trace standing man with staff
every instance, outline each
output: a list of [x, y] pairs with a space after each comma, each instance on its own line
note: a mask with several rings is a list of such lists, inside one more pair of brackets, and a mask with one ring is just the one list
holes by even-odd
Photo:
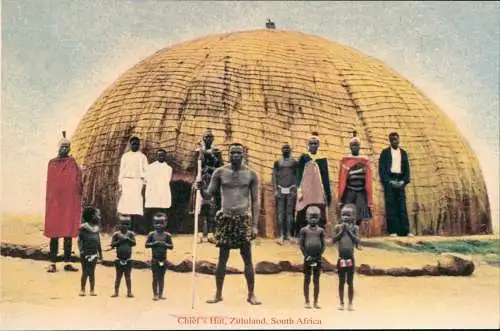
[[[207, 189], [211, 179], [215, 170], [223, 165], [223, 162], [220, 151], [213, 143], [214, 137], [211, 130], [207, 128], [207, 131], [203, 134], [201, 147], [196, 150], [197, 154], [197, 181], [201, 180], [202, 189]], [[201, 242], [205, 242], [212, 241], [213, 238], [209, 238], [208, 234], [214, 232], [215, 212], [221, 208], [220, 199], [220, 190], [208, 199], [201, 197], [200, 206], [197, 212], [203, 221], [202, 229], [203, 233]], [[192, 195], [192, 205], [195, 210], [196, 198], [196, 194], [194, 189]]]
[[[254, 271], [251, 252], [251, 241], [255, 239], [258, 233], [258, 221], [260, 214], [260, 208], [258, 196], [258, 181], [256, 173], [242, 164], [244, 151], [243, 145], [236, 143], [232, 143], [229, 150], [230, 158], [230, 165], [218, 168], [213, 175], [208, 189], [200, 191], [205, 200], [213, 196], [220, 188], [222, 209], [216, 215], [216, 222], [215, 242], [220, 251], [216, 271], [216, 293], [214, 298], [206, 303], [217, 303], [223, 300], [222, 292], [227, 263], [231, 249], [239, 249], [245, 266], [244, 270], [248, 291], [247, 302], [253, 305], [261, 304], [254, 292]], [[197, 181], [197, 188], [201, 189], [201, 182]], [[252, 215], [247, 214], [251, 204]]]

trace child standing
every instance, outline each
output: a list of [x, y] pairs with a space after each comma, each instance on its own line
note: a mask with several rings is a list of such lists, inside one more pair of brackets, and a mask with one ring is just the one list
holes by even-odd
[[305, 308], [310, 309], [311, 307], [309, 299], [309, 290], [311, 278], [311, 274], [313, 275], [314, 293], [314, 308], [319, 309], [318, 301], [319, 293], [319, 282], [321, 266], [322, 256], [326, 247], [324, 230], [318, 226], [319, 218], [320, 220], [321, 210], [316, 206], [309, 206], [306, 211], [306, 219], [309, 224], [300, 229], [299, 233], [301, 250], [304, 257], [304, 281], [303, 290], [306, 303], [305, 304]]
[[166, 263], [167, 249], [173, 249], [173, 245], [170, 232], [165, 232], [166, 214], [161, 212], [155, 214], [153, 219], [154, 223], [154, 228], [155, 230], [148, 234], [145, 246], [152, 249], [152, 255], [151, 266], [153, 277], [152, 286], [154, 295], [153, 300], [157, 301], [159, 299], [164, 300], [163, 292], [164, 288], [164, 279], [167, 266]]
[[354, 247], [359, 248], [360, 241], [359, 236], [359, 228], [354, 223], [356, 219], [356, 206], [352, 204], [347, 204], [342, 207], [341, 214], [341, 223], [335, 226], [334, 231], [333, 244], [338, 243], [338, 249], [339, 255], [337, 263], [339, 282], [339, 289], [338, 287], [340, 303], [339, 310], [344, 310], [344, 287], [347, 277], [348, 293], [348, 299], [349, 301], [348, 310], [353, 310], [353, 306], [354, 288], [353, 281], [355, 269], [354, 251]]
[[99, 209], [91, 207], [88, 207], [84, 209], [82, 217], [84, 222], [80, 226], [78, 238], [78, 244], [82, 268], [81, 287], [80, 296], [86, 296], [85, 290], [87, 278], [89, 279], [90, 285], [90, 296], [96, 296], [95, 289], [95, 270], [97, 261], [102, 259], [102, 254], [99, 230], [99, 223], [101, 219], [101, 214]]
[[131, 280], [132, 260], [131, 262], [132, 247], [136, 245], [135, 234], [129, 230], [131, 225], [131, 217], [128, 215], [120, 215], [120, 220], [119, 231], [115, 232], [112, 238], [111, 245], [112, 248], [116, 248], [117, 258], [115, 261], [116, 276], [115, 283], [115, 290], [112, 297], [118, 297], [121, 280], [124, 274], [127, 288], [127, 297], [132, 298], [133, 296], [131, 289]]

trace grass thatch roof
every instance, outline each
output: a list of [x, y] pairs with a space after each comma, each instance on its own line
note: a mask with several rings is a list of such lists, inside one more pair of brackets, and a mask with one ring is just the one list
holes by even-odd
[[478, 233], [492, 229], [485, 184], [475, 155], [450, 119], [408, 81], [377, 60], [323, 38], [300, 33], [268, 29], [209, 36], [190, 41], [159, 51], [130, 69], [97, 99], [81, 122], [72, 140], [73, 153], [85, 170], [85, 200], [104, 209], [108, 218], [115, 213], [117, 181], [120, 157], [124, 153], [130, 136], [137, 135], [143, 140], [144, 152], [152, 158], [154, 148], [163, 147], [169, 152], [175, 165], [176, 178], [190, 180], [194, 178], [194, 151], [204, 130], [210, 126], [215, 136], [215, 144], [223, 148], [223, 155], [227, 160], [227, 144], [237, 140], [248, 147], [249, 163], [261, 179], [262, 212], [266, 224], [264, 232], [273, 236], [274, 222], [274, 199], [269, 186], [273, 161], [279, 158], [282, 142], [290, 142], [295, 156], [304, 151], [311, 131], [317, 131], [321, 138], [320, 150], [329, 158], [330, 174], [335, 197], [340, 159], [349, 152], [348, 143], [353, 130], [357, 130], [362, 143], [361, 153], [369, 156], [374, 166], [374, 219], [371, 226], [374, 233], [382, 233], [384, 226], [383, 196], [377, 173], [379, 152], [388, 145], [387, 134], [393, 130], [400, 133], [403, 148], [409, 152], [412, 182], [407, 188], [408, 211], [415, 230], [420, 233], [436, 233], [443, 231], [447, 234]]

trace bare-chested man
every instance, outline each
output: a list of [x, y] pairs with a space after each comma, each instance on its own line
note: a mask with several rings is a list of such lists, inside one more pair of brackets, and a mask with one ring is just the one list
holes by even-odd
[[[292, 232], [294, 216], [294, 209], [297, 189], [296, 184], [298, 161], [291, 157], [291, 149], [289, 144], [284, 144], [282, 147], [282, 159], [275, 161], [273, 169], [273, 185], [277, 204], [278, 218], [278, 226], [279, 236], [278, 243], [283, 245], [283, 241], [292, 239]], [[285, 233], [285, 226], [286, 228], [286, 236]]]
[[[216, 270], [216, 291], [215, 298], [207, 301], [207, 303], [216, 303], [222, 301], [222, 292], [227, 263], [231, 249], [239, 249], [245, 265], [244, 270], [248, 288], [247, 302], [253, 305], [260, 304], [254, 293], [254, 271], [251, 253], [251, 242], [256, 236], [258, 232], [258, 221], [260, 209], [258, 198], [258, 181], [256, 173], [242, 164], [244, 151], [243, 146], [234, 142], [230, 147], [230, 164], [219, 168], [214, 172], [208, 189], [201, 191], [204, 198], [211, 198], [220, 187], [222, 209], [216, 214], [216, 232], [214, 238], [219, 251], [219, 257]], [[252, 218], [248, 214], [250, 203], [252, 208]], [[197, 188], [201, 189], [201, 183], [197, 182]]]

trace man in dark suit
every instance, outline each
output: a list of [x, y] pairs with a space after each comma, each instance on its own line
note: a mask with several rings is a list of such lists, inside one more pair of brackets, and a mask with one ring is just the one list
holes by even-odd
[[379, 162], [379, 171], [380, 179], [384, 188], [385, 204], [385, 209], [387, 224], [387, 232], [392, 236], [406, 236], [411, 235], [409, 227], [409, 223], [406, 205], [405, 187], [410, 181], [410, 170], [408, 156], [407, 152], [399, 147], [399, 135], [396, 131], [389, 134], [390, 146], [381, 152]]

